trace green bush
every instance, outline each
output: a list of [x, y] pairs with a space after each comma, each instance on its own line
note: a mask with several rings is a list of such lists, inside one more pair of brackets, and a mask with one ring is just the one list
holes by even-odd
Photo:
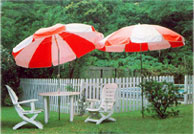
[[151, 80], [152, 81], [147, 81], [143, 84], [140, 85], [144, 88], [144, 93], [150, 104], [147, 109], [148, 113], [150, 113], [154, 116], [156, 116], [162, 119], [163, 119], [169, 116], [173, 116], [178, 115], [179, 111], [179, 110], [176, 109], [176, 107], [179, 103], [178, 104], [178, 99], [180, 95], [178, 91], [179, 90], [178, 87], [174, 86], [174, 84], [172, 83], [163, 82], [159, 82]]
[[[78, 99], [78, 104], [79, 114], [80, 116], [84, 115], [85, 111], [85, 110], [87, 107], [86, 99], [85, 92], [85, 88], [84, 91], [81, 92], [80, 97], [79, 99], [78, 96], [76, 96], [77, 98], [75, 99]], [[67, 91], [72, 92], [76, 91], [76, 89], [71, 85], [67, 85], [66, 88]]]
[[22, 93], [22, 91], [20, 87], [19, 89], [20, 80], [18, 76], [17, 67], [15, 63], [13, 57], [12, 59], [11, 53], [7, 50], [9, 49], [3, 48], [1, 45], [1, 53], [2, 51], [1, 60], [2, 62], [1, 67], [2, 75], [1, 94], [1, 100], [2, 98], [1, 102], [3, 106], [6, 105], [12, 105], [12, 103], [9, 96], [8, 92], [5, 86], [6, 84], [13, 88], [13, 89], [17, 95], [19, 97]]
[[71, 92], [75, 91], [74, 87], [72, 85], [68, 85], [65, 87], [67, 91]]
[[81, 94], [80, 98], [78, 102], [79, 111], [79, 115], [82, 116], [85, 114], [86, 110], [84, 110], [88, 107], [87, 106], [86, 100], [85, 91], [82, 91]]

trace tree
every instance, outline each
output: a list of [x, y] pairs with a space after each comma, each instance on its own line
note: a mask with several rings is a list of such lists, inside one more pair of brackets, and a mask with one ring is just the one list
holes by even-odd
[[[192, 54], [192, 12], [192, 0], [186, 2], [182, 0], [176, 1], [147, 1], [141, 0], [131, 1], [119, 0], [115, 1], [91, 0], [87, 0], [79, 1], [81, 0], [63, 1], [42, 1], [16, 1], [18, 2], [4, 1], [2, 4], [2, 43], [3, 47], [8, 49], [9, 54], [11, 55], [12, 48], [16, 46], [20, 42], [27, 37], [33, 34], [37, 30], [42, 27], [47, 27], [59, 23], [83, 23], [93, 25], [96, 30], [103, 33], [106, 36], [122, 27], [142, 23], [161, 25], [162, 26], [167, 27], [183, 35], [186, 41], [185, 47], [168, 49], [160, 51], [160, 53], [156, 51], [143, 53], [143, 64], [146, 74], [153, 75], [172, 74], [179, 77], [185, 74], [192, 73], [192, 64], [193, 59]], [[139, 63], [139, 53], [107, 53], [96, 50], [75, 61], [61, 65], [61, 73], [63, 78], [78, 78], [83, 76], [83, 70], [87, 70], [87, 67], [91, 65], [100, 66], [107, 66], [115, 67], [121, 70], [125, 71], [129, 69], [138, 72], [140, 68]], [[17, 67], [18, 77], [38, 78], [48, 78], [56, 77], [57, 72], [57, 68], [55, 67], [40, 69], [26, 69]], [[121, 73], [121, 77], [125, 75], [125, 73]]]
[[21, 89], [19, 87], [20, 82], [20, 78], [18, 76], [17, 67], [14, 61], [11, 57], [11, 55], [8, 50], [9, 49], [5, 48], [1, 45], [1, 55], [2, 53], [1, 62], [1, 70], [2, 74], [1, 72], [2, 78], [1, 89], [1, 93], [2, 101], [1, 99], [2, 105], [10, 105], [11, 103], [8, 98], [9, 98], [9, 96], [6, 88], [5, 85], [8, 85], [12, 87], [18, 96], [21, 95]]

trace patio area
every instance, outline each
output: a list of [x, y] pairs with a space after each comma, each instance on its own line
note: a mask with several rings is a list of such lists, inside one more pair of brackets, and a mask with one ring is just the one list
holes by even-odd
[[193, 0], [165, 1], [147, 1], [143, 0], [125, 1], [105, 1], [99, 0], [91, 1], [85, 0], [79, 1], [75, 0], [69, 1], [4, 1], [1, 3], [2, 7], [2, 14], [1, 73], [2, 78], [1, 91], [1, 106], [0, 110], [1, 118], [1, 123], [0, 132], [7, 134], [193, 134], [193, 95], [194, 88], [193, 61], [193, 40], [192, 36], [193, 14]]
[[[168, 118], [163, 120], [157, 119], [147, 116], [143, 119], [141, 115], [140, 111], [136, 111], [119, 113], [114, 113], [112, 116], [118, 120], [115, 122], [105, 122], [100, 125], [96, 125], [95, 123], [84, 123], [84, 121], [87, 117], [86, 115], [82, 116], [75, 116], [74, 122], [69, 123], [69, 114], [61, 114], [61, 120], [57, 119], [58, 113], [56, 112], [50, 112], [50, 123], [44, 125], [44, 129], [42, 130], [37, 129], [34, 125], [28, 124], [24, 126], [16, 131], [12, 130], [12, 127], [17, 123], [21, 121], [21, 120], [15, 111], [14, 107], [2, 107], [2, 133], [13, 134], [55, 134], [67, 133], [70, 134], [79, 133], [88, 134], [117, 134], [119, 133], [124, 134], [129, 133], [133, 134], [137, 133], [141, 134], [146, 132], [151, 134], [162, 133], [175, 133], [173, 134], [181, 133], [192, 134], [192, 127], [193, 119], [191, 118], [193, 113], [192, 106], [191, 104], [187, 105], [182, 105], [177, 108], [180, 110], [180, 115], [176, 117], [172, 118]], [[40, 122], [44, 123], [44, 115], [42, 112], [37, 118]]]

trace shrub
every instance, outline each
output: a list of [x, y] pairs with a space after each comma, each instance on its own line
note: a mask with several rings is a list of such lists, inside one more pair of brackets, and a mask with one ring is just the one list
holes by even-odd
[[17, 95], [19, 97], [22, 93], [22, 91], [20, 87], [19, 89], [20, 80], [18, 76], [17, 67], [15, 63], [13, 57], [12, 59], [11, 53], [7, 50], [9, 49], [7, 49], [2, 46], [1, 47], [1, 53], [2, 51], [1, 60], [2, 61], [1, 68], [2, 79], [1, 83], [2, 81], [1, 88], [1, 95], [2, 99], [1, 101], [2, 105], [12, 105], [12, 103], [9, 96], [8, 92], [5, 86], [6, 84], [13, 88], [13, 89]]
[[75, 91], [74, 87], [72, 85], [68, 85], [65, 87], [67, 91], [71, 92]]
[[86, 111], [85, 109], [87, 108], [86, 98], [85, 93], [85, 91], [82, 91], [81, 94], [79, 101], [78, 100], [79, 114], [80, 116], [84, 115]]
[[174, 86], [174, 84], [172, 83], [163, 82], [159, 82], [151, 80], [152, 81], [147, 81], [143, 84], [140, 85], [143, 87], [145, 95], [148, 100], [150, 104], [147, 109], [148, 113], [150, 113], [155, 116], [155, 115], [160, 118], [163, 119], [169, 116], [173, 116], [178, 115], [179, 112], [180, 111], [175, 109], [178, 104], [178, 99], [180, 95], [178, 91], [178, 87]]
[[[80, 95], [80, 98], [79, 98], [76, 96], [78, 100], [78, 104], [79, 114], [80, 116], [84, 115], [86, 107], [87, 107], [85, 93], [85, 91], [82, 91]], [[67, 85], [66, 88], [67, 91], [72, 92], [77, 90], [71, 85]]]

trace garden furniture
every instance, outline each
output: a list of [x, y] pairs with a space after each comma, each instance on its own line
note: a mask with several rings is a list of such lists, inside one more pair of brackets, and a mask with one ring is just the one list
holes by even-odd
[[[113, 83], [108, 83], [107, 85], [106, 83], [102, 90], [102, 95], [100, 100], [100, 104], [98, 108], [89, 108], [85, 109], [89, 112], [89, 117], [84, 121], [86, 122], [90, 121], [91, 122], [96, 122], [96, 124], [100, 124], [101, 122], [105, 120], [116, 121], [115, 119], [110, 116], [113, 114], [114, 110], [114, 105], [116, 100], [116, 96], [117, 86], [118, 88], [117, 84]], [[100, 119], [97, 119], [98, 116], [100, 116]], [[94, 101], [90, 99], [89, 101], [93, 102], [91, 101]]]
[[49, 102], [49, 97], [54, 96], [58, 97], [65, 96], [69, 96], [70, 98], [70, 122], [73, 122], [73, 118], [74, 114], [73, 112], [74, 112], [73, 108], [74, 100], [74, 96], [78, 95], [81, 93], [79, 92], [65, 92], [59, 91], [61, 92], [51, 92], [39, 93], [39, 96], [43, 96], [44, 106], [44, 113], [45, 123], [48, 123], [49, 115], [49, 108], [50, 110], [49, 106], [50, 100]]
[[[34, 102], [39, 100], [35, 99], [27, 100], [19, 102], [18, 103], [18, 98], [15, 93], [11, 88], [10, 86], [6, 85], [5, 85], [8, 90], [8, 92], [11, 98], [13, 104], [18, 114], [24, 121], [21, 122], [15, 125], [13, 128], [15, 130], [24, 125], [28, 123], [30, 123], [34, 125], [40, 129], [43, 129], [43, 125], [40, 122], [36, 121], [35, 122], [35, 118], [39, 115], [38, 114], [42, 112], [42, 110], [35, 110], [35, 106]], [[31, 107], [31, 110], [24, 110], [20, 105], [20, 104], [24, 104], [26, 103], [30, 103]], [[30, 118], [27, 116], [25, 116], [29, 114], [33, 114], [34, 115]]]

